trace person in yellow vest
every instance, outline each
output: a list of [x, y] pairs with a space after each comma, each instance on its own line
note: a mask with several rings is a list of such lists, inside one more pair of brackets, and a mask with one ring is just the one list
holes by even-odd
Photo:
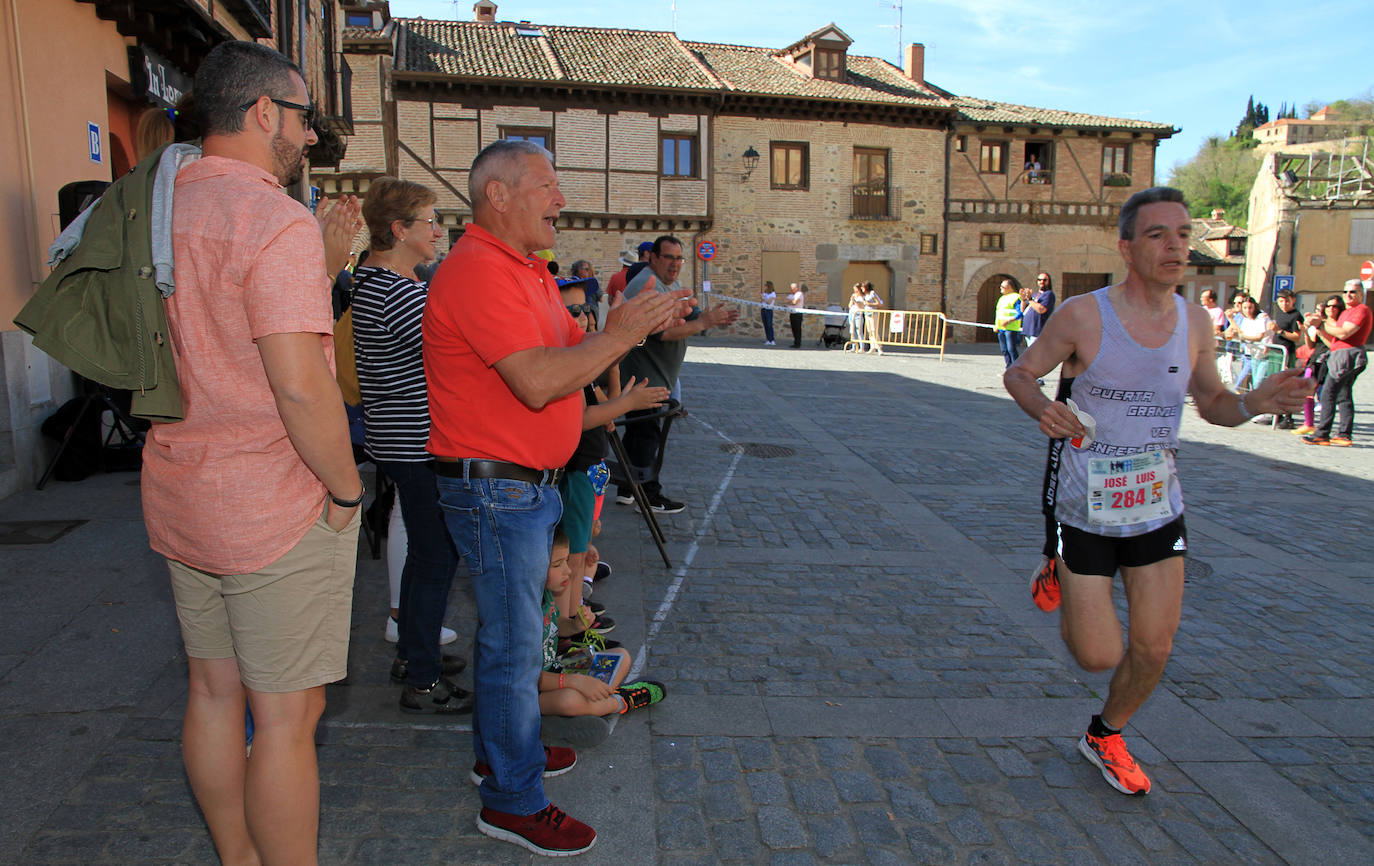
[[1006, 367], [1010, 368], [1019, 356], [1022, 346], [1022, 310], [1018, 290], [1009, 278], [1002, 282], [1000, 287], [1001, 293], [995, 309], [994, 324], [1000, 349], [1004, 358]]

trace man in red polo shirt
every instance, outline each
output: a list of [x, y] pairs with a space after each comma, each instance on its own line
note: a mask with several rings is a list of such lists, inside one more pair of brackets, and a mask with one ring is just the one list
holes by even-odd
[[[1327, 372], [1320, 395], [1321, 414], [1314, 432], [1301, 438], [1307, 444], [1349, 447], [1352, 443], [1354, 408], [1353, 385], [1367, 364], [1365, 345], [1369, 339], [1374, 322], [1370, 307], [1363, 303], [1364, 291], [1360, 280], [1350, 279], [1342, 287], [1346, 308], [1333, 325], [1316, 313], [1310, 314], [1306, 323], [1322, 330], [1331, 348], [1326, 360]], [[1332, 425], [1338, 414], [1337, 435], [1331, 436]]]
[[474, 219], [433, 279], [423, 321], [423, 345], [431, 419], [429, 450], [435, 457], [439, 494], [449, 531], [471, 574], [479, 620], [474, 649], [474, 748], [483, 807], [476, 823], [482, 833], [551, 857], [580, 853], [595, 844], [595, 830], [560, 811], [543, 795], [542, 774], [569, 768], [575, 759], [567, 750], [547, 754], [541, 744], [537, 683], [541, 665], [542, 599], [554, 529], [563, 511], [556, 484], [581, 435], [583, 407], [581, 388], [652, 333], [682, 322], [689, 292], [649, 293], [611, 309], [603, 331], [585, 335], [568, 313], [544, 262], [530, 254], [555, 246], [555, 223], [564, 204], [549, 152], [530, 142], [501, 140], [489, 145], [475, 158], [468, 181]]

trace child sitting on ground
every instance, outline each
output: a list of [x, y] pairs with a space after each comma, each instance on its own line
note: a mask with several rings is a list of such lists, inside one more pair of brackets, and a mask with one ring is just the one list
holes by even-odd
[[566, 672], [561, 666], [557, 652], [557, 607], [554, 598], [567, 590], [574, 577], [568, 563], [570, 545], [566, 536], [559, 530], [554, 537], [543, 602], [544, 612], [543, 668], [538, 678], [540, 713], [561, 716], [606, 716], [656, 704], [664, 698], [666, 691], [662, 682], [643, 681], [622, 685], [631, 663], [629, 653], [622, 648], [606, 650], [607, 654], [618, 656], [620, 662], [610, 683], [588, 674]]
[[[558, 488], [565, 508], [560, 526], [570, 540], [569, 566], [576, 578], [555, 600], [562, 614], [558, 622], [558, 629], [563, 648], [612, 646], [601, 637], [616, 625], [599, 602], [582, 604], [583, 577], [592, 570], [585, 563], [595, 518], [598, 480], [603, 487], [607, 476], [603, 460], [606, 447], [606, 427], [625, 412], [654, 408], [667, 400], [668, 389], [651, 387], [632, 378], [618, 393], [619, 371], [612, 365], [610, 396], [589, 384], [584, 390], [585, 402], [582, 437], [567, 466]], [[592, 307], [584, 302], [581, 286], [564, 286], [560, 291], [564, 303], [579, 325], [585, 329], [590, 328]]]

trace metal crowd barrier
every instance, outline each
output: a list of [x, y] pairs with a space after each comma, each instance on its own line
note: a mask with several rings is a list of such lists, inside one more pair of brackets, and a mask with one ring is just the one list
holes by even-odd
[[948, 321], [942, 313], [936, 312], [877, 309], [865, 311], [861, 316], [864, 331], [862, 340], [853, 340], [854, 334], [845, 344], [844, 351], [859, 351], [861, 346], [871, 345], [874, 337], [880, 346], [938, 349], [943, 360], [948, 329]]
[[[1289, 354], [1286, 347], [1271, 344], [1247, 342], [1238, 340], [1227, 340], [1216, 345], [1216, 363], [1219, 376], [1226, 386], [1242, 394], [1254, 389], [1268, 377], [1287, 368], [1289, 364]], [[1271, 423], [1277, 425], [1277, 415]]]

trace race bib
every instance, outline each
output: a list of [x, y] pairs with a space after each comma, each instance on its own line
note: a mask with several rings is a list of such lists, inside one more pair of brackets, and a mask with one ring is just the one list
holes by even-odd
[[1125, 457], [1088, 459], [1088, 521], [1094, 525], [1117, 526], [1143, 523], [1173, 516], [1169, 495], [1170, 468], [1164, 451], [1154, 451]]

